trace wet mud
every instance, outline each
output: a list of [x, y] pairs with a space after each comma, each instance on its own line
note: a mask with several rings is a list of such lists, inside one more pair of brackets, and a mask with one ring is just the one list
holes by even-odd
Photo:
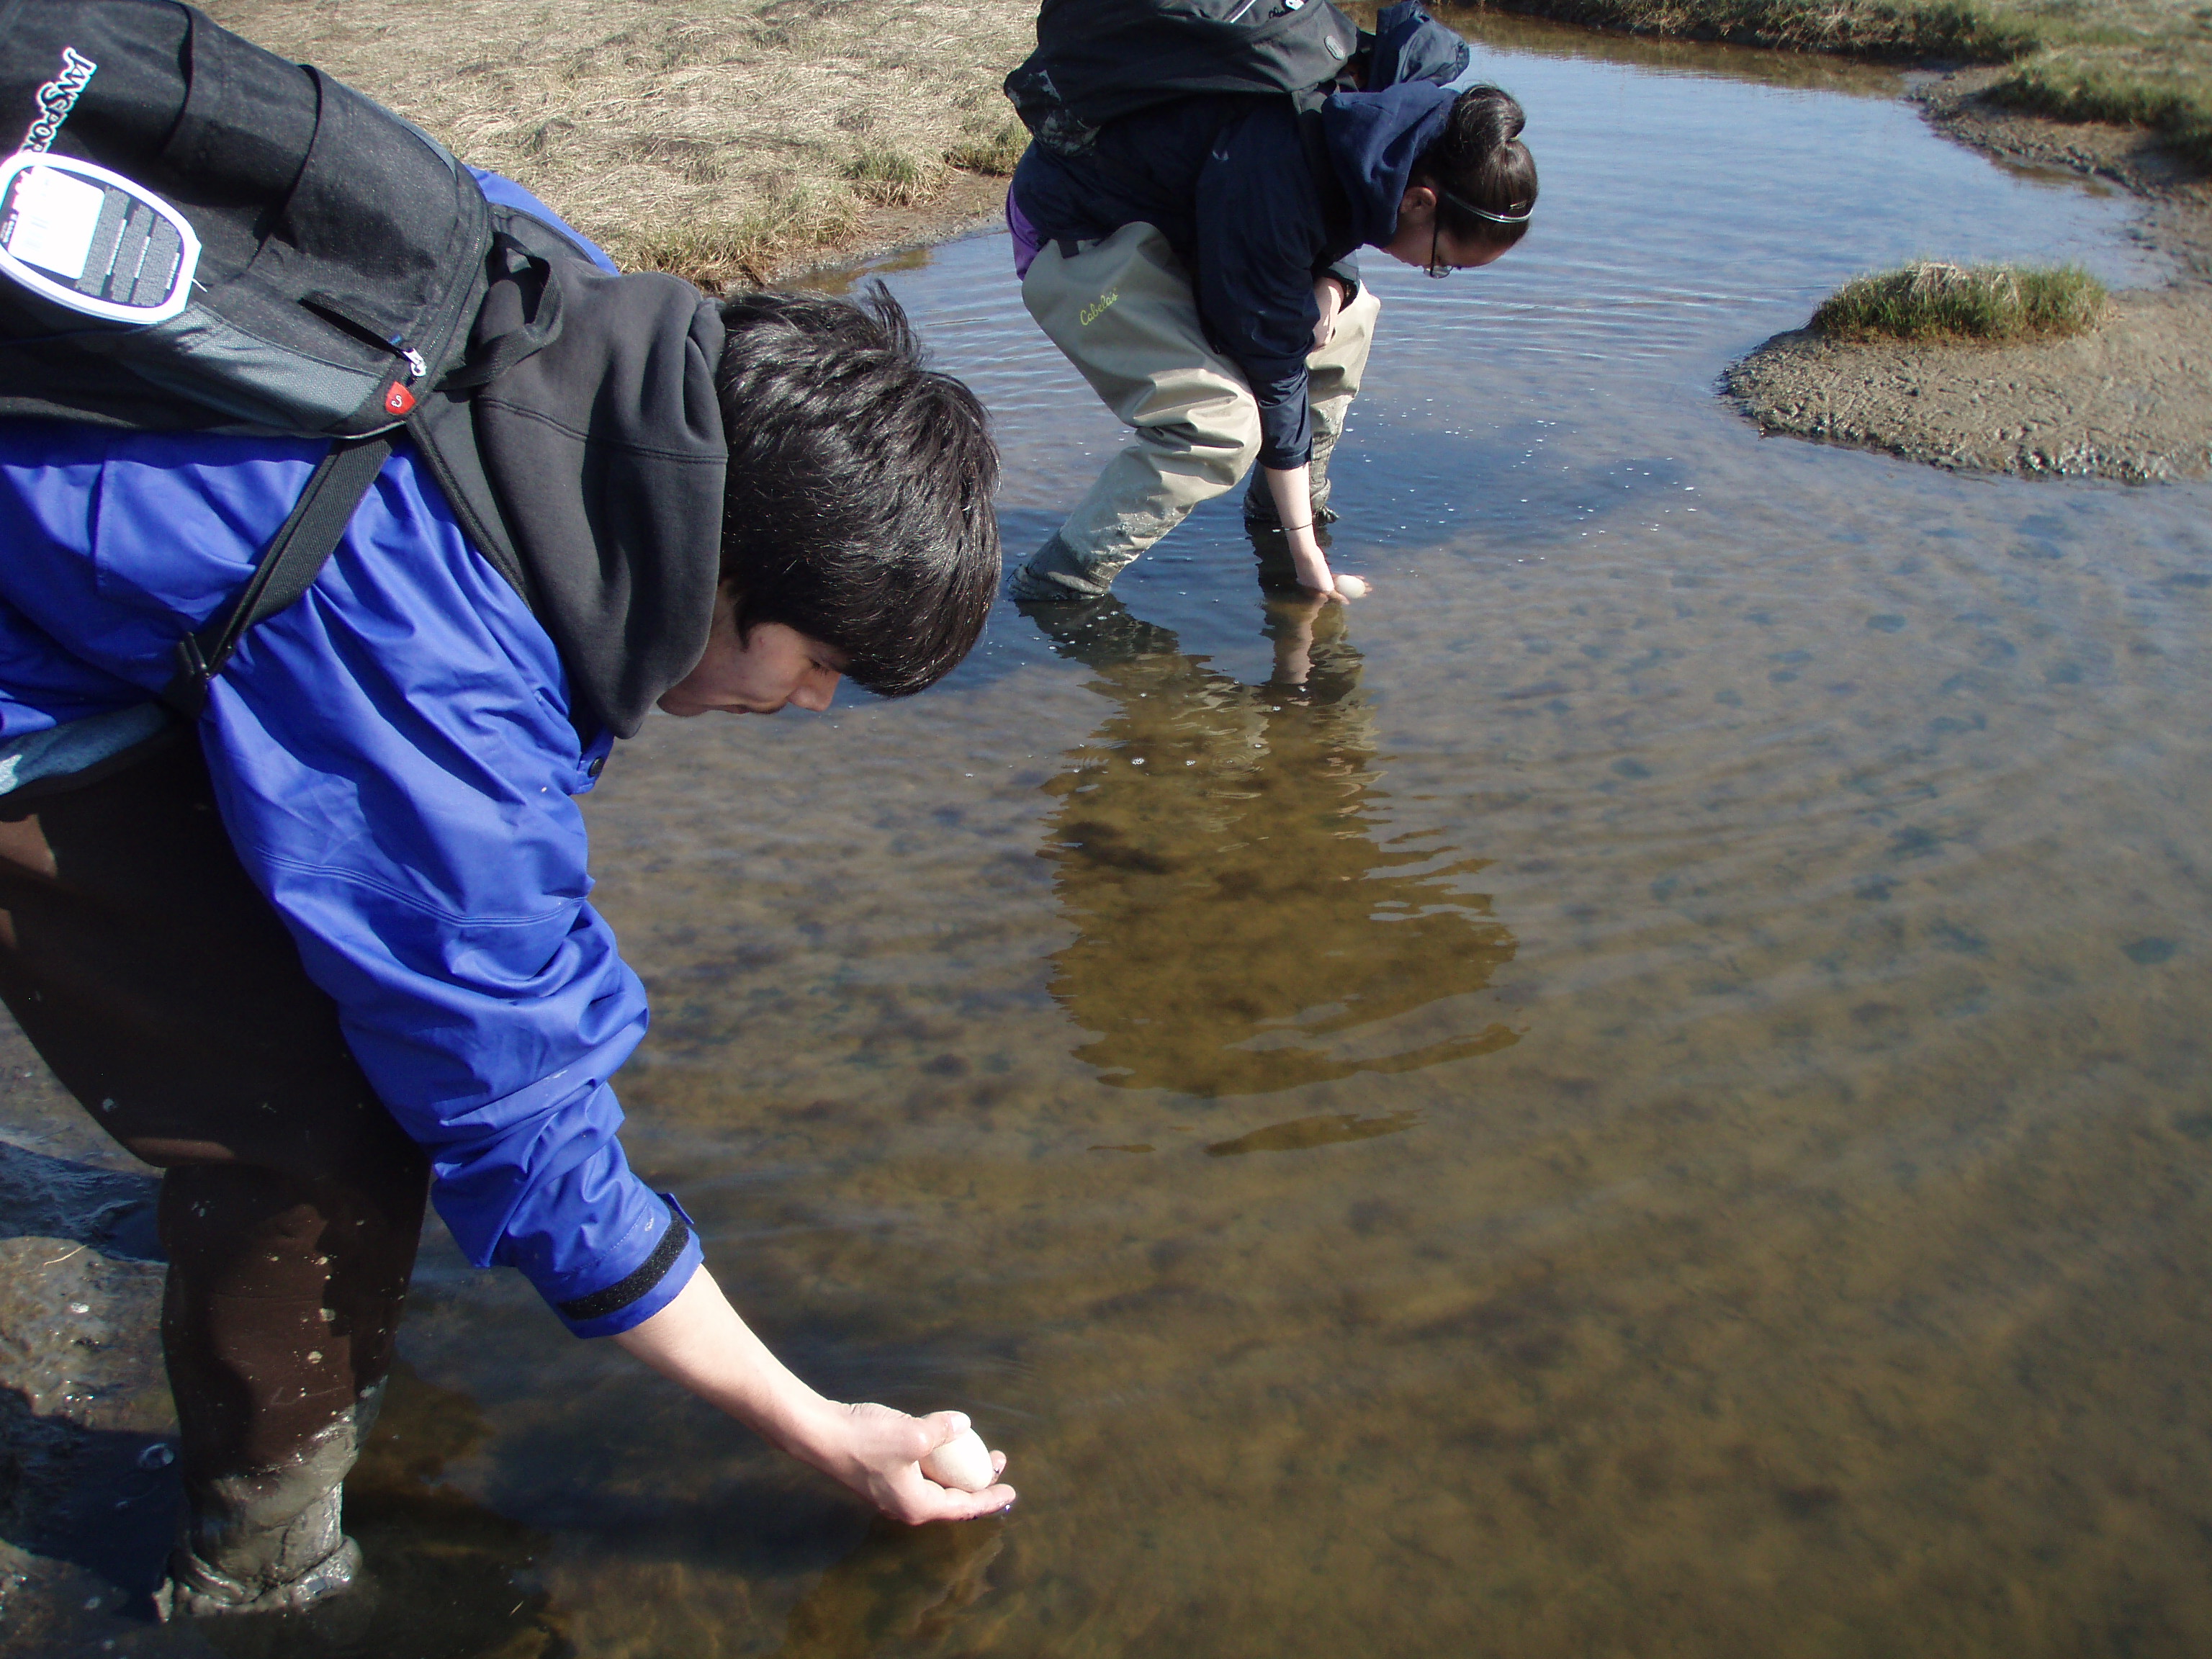
[[0, 1652], [27, 1655], [59, 1652], [103, 1621], [135, 1628], [174, 1524], [173, 1422], [155, 1338], [163, 1271], [153, 1223], [153, 1175], [105, 1139], [58, 1086], [10, 1021], [0, 1019]]

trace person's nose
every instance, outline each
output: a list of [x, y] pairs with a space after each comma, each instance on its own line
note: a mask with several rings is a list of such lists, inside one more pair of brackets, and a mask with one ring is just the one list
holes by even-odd
[[823, 671], [811, 672], [794, 689], [788, 700], [789, 703], [811, 712], [824, 713], [831, 707], [841, 676]]

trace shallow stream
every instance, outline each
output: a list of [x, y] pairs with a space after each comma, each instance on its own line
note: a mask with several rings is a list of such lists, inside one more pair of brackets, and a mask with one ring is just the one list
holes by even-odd
[[[1024, 1494], [1008, 1519], [912, 1534], [878, 1523], [605, 1346], [565, 1338], [522, 1284], [428, 1247], [386, 1437], [356, 1487], [355, 1521], [388, 1582], [363, 1650], [413, 1654], [1132, 1656], [2148, 1656], [2212, 1651], [2212, 1104], [2206, 1082], [2212, 489], [1971, 478], [1754, 434], [1714, 392], [1718, 372], [1851, 275], [1916, 255], [2083, 261], [2117, 284], [2158, 281], [2121, 198], [2002, 167], [1934, 137], [1885, 72], [1705, 48], [1640, 49], [1526, 28], [1483, 37], [1497, 78], [1524, 100], [1545, 191], [1536, 232], [1503, 264], [1437, 283], [1370, 255], [1382, 332], [1338, 469], [1334, 558], [1376, 592], [1315, 626], [1264, 602], [1231, 498], [1202, 512], [1120, 581], [1117, 605], [1055, 638], [1002, 604], [983, 648], [945, 688], [896, 706], [846, 695], [828, 718], [650, 723], [591, 801], [600, 901], [653, 994], [654, 1032], [623, 1080], [632, 1159], [698, 1218], [724, 1285], [792, 1364], [833, 1395], [971, 1412]], [[878, 268], [1000, 423], [1009, 552], [1034, 547], [1119, 440], [1113, 422], [1026, 319], [998, 235]]]

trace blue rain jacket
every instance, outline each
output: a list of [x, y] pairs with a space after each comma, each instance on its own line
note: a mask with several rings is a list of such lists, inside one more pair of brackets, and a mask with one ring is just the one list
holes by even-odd
[[[336, 1000], [349, 1045], [390, 1111], [432, 1160], [435, 1206], [472, 1262], [518, 1267], [580, 1336], [629, 1329], [672, 1300], [701, 1259], [696, 1238], [626, 1164], [611, 1076], [645, 1034], [646, 994], [588, 898], [587, 841], [575, 797], [592, 788], [612, 740], [579, 741], [560, 656], [526, 605], [467, 540], [436, 486], [404, 446], [387, 463], [325, 568], [303, 599], [250, 632], [212, 691], [199, 731], [224, 823], [243, 865], [290, 928], [311, 979]], [[120, 432], [69, 422], [0, 422], [0, 742], [144, 705], [169, 679], [174, 641], [230, 604], [327, 446], [318, 441]], [[560, 222], [519, 186], [486, 177], [487, 194]]]

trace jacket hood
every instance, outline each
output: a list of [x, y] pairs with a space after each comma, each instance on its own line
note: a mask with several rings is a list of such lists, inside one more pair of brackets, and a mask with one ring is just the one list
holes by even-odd
[[[706, 648], [719, 572], [727, 448], [713, 378], [726, 337], [717, 307], [686, 283], [659, 273], [611, 276], [578, 260], [554, 260], [550, 279], [562, 288], [558, 336], [468, 398], [474, 449], [532, 605], [568, 668], [580, 728], [592, 717], [618, 737], [633, 736], [653, 702], [696, 665]], [[496, 288], [479, 329], [498, 330]]]
[[1330, 161], [1350, 202], [1351, 232], [1358, 243], [1380, 246], [1389, 242], [1396, 231], [1400, 204], [1413, 164], [1443, 131], [1456, 92], [1425, 80], [1409, 82], [1376, 91], [1334, 93], [1322, 104], [1322, 132]]
[[1468, 70], [1473, 56], [1467, 41], [1429, 19], [1420, 0], [1402, 0], [1382, 9], [1377, 15], [1368, 71], [1362, 85], [1372, 91], [1418, 79], [1450, 84]]

